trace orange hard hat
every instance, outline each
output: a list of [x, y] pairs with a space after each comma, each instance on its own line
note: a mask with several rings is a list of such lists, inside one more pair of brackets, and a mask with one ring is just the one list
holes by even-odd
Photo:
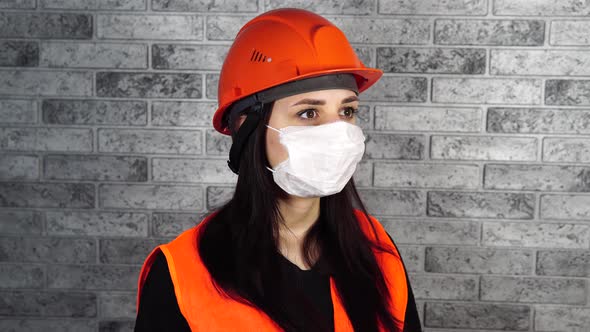
[[218, 108], [213, 117], [213, 127], [222, 134], [231, 135], [224, 114], [234, 102], [261, 91], [290, 82], [318, 76], [333, 74], [353, 74], [359, 93], [365, 90], [376, 82], [384, 74], [381, 70], [367, 67], [360, 61], [342, 31], [329, 21], [321, 16], [306, 10], [291, 8], [283, 8], [269, 11], [252, 19], [241, 28], [227, 54], [220, 73], [218, 89]]

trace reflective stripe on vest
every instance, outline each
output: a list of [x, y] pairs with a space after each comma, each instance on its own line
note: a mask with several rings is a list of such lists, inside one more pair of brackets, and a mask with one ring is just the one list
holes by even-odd
[[[270, 332], [284, 331], [283, 329], [262, 311], [219, 294], [215, 288], [208, 272], [199, 257], [196, 245], [196, 237], [199, 227], [212, 218], [216, 212], [205, 217], [199, 224], [185, 231], [169, 243], [157, 246], [147, 257], [141, 269], [138, 282], [137, 303], [136, 310], [138, 310], [142, 287], [158, 251], [162, 251], [166, 258], [180, 311], [187, 321], [192, 331], [200, 331], [215, 332], [219, 331]], [[400, 259], [388, 253], [384, 253], [374, 250], [377, 262], [382, 268], [388, 289], [393, 290], [389, 307], [390, 313], [400, 321], [404, 321], [408, 295], [407, 282], [403, 265]], [[334, 332], [350, 332], [354, 331], [337, 291], [334, 279], [330, 276], [330, 284], [334, 313]], [[375, 228], [381, 241], [399, 255], [382, 226], [373, 216], [369, 217]], [[361, 229], [367, 234], [371, 240], [376, 240], [364, 214], [356, 208], [354, 212], [361, 225]], [[380, 325], [380, 332], [384, 330]]]

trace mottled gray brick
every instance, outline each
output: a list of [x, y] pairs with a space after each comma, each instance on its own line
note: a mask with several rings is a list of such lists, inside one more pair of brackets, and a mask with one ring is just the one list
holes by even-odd
[[2, 182], [0, 185], [0, 206], [7, 207], [28, 207], [51, 208], [94, 208], [94, 193], [95, 189], [93, 184], [81, 183], [32, 183]]
[[519, 193], [474, 192], [431, 191], [428, 194], [428, 215], [438, 217], [461, 217], [484, 218], [515, 219], [532, 219], [534, 214], [535, 198], [533, 194]]
[[424, 153], [425, 137], [420, 135], [409, 135], [387, 134], [365, 133], [366, 138], [365, 143], [366, 147], [365, 152], [365, 158], [376, 159], [399, 159], [416, 160], [423, 159]]
[[512, 137], [490, 136], [451, 136], [433, 135], [431, 138], [431, 158], [435, 159], [458, 160], [504, 160], [527, 161], [536, 160], [537, 148], [537, 139], [533, 137]]
[[230, 136], [222, 134], [213, 129], [209, 129], [205, 131], [206, 139], [206, 154], [212, 156], [229, 156], [229, 152], [232, 144], [232, 140]]
[[0, 66], [4, 66], [11, 67], [9, 66], [22, 67], [35, 67], [39, 65], [39, 46], [37, 42], [21, 41], [0, 41]]
[[7, 332], [21, 332], [19, 331], [36, 332], [56, 331], [65, 332], [96, 332], [96, 324], [94, 319], [57, 319], [53, 318], [45, 319], [31, 318], [21, 319], [17, 318], [13, 319], [7, 318], [3, 318], [0, 322], [0, 330]]
[[61, 42], [51, 41], [53, 42], [43, 42], [41, 45], [40, 65], [44, 67], [92, 68], [147, 68], [147, 48], [145, 45], [128, 43], [83, 43]]
[[528, 165], [524, 164], [513, 165], [501, 164], [486, 164], [484, 172], [484, 188], [497, 189], [559, 191], [580, 192], [586, 192], [590, 191], [590, 167], [578, 166]]
[[555, 79], [548, 79], [545, 83], [545, 103], [549, 105], [590, 105], [590, 80], [577, 80]]
[[99, 332], [127, 332], [133, 330], [135, 325], [135, 320], [128, 320], [124, 321], [120, 320], [106, 321], [103, 320], [98, 323], [99, 328], [98, 329]]
[[417, 18], [407, 18], [403, 19], [391, 18], [366, 18], [360, 17], [331, 17], [329, 20], [341, 29], [351, 43], [366, 43], [389, 44], [428, 44], [430, 37], [431, 22], [427, 19]]
[[459, 0], [440, 1], [436, 0], [379, 0], [379, 14], [401, 14], [454, 15], [485, 15], [487, 12], [487, 0], [475, 0], [471, 1]]
[[73, 0], [40, 0], [40, 8], [55, 9], [74, 9], [97, 10], [146, 10], [146, 0]]
[[543, 20], [496, 20], [488, 19], [484, 20], [468, 19], [435, 19], [434, 44], [459, 45], [492, 45], [515, 46], [536, 46], [543, 45], [545, 24]]
[[353, 179], [356, 186], [365, 187], [370, 187], [372, 183], [373, 165], [369, 162], [365, 161], [361, 161], [357, 166], [353, 175]]
[[74, 318], [77, 317], [97, 317], [97, 299], [95, 294], [66, 291], [38, 292], [40, 291], [4, 291], [0, 293], [0, 315], [21, 316], [50, 316]]
[[426, 247], [425, 268], [426, 272], [443, 273], [465, 273], [488, 274], [501, 274], [528, 275], [534, 273], [534, 255], [532, 250], [520, 249], [503, 249], [475, 247]]
[[529, 331], [530, 327], [530, 322], [531, 308], [526, 305], [498, 304], [476, 303], [460, 303], [428, 302], [425, 305], [425, 321], [424, 325], [430, 327], [454, 328], [467, 329], [465, 328], [478, 329], [510, 330], [523, 331]]
[[101, 100], [58, 99], [47, 99], [42, 101], [42, 112], [43, 122], [48, 124], [81, 125], [97, 125], [106, 124], [110, 125], [143, 126], [147, 124], [147, 102], [143, 101], [123, 101]]
[[397, 243], [420, 244], [447, 244], [470, 245], [477, 245], [479, 242], [480, 226], [478, 222], [464, 221], [430, 221], [428, 220], [420, 221], [382, 219], [381, 223], [395, 239]]
[[494, 0], [494, 15], [523, 16], [586, 16], [590, 15], [590, 3], [574, 0], [562, 0], [558, 1], [548, 0], [530, 0], [526, 1], [510, 0]]
[[205, 183], [224, 183], [235, 184], [237, 180], [237, 176], [229, 168], [226, 160], [216, 159], [197, 159], [175, 158], [152, 158], [152, 181], [159, 182]]
[[100, 294], [99, 299], [99, 309], [101, 313], [101, 317], [114, 318], [131, 318], [135, 319], [137, 314], [136, 309], [136, 302], [137, 294], [131, 292], [119, 293], [109, 292]]
[[422, 77], [404, 77], [384, 76], [361, 95], [361, 100], [397, 102], [426, 102], [428, 93], [427, 88], [428, 85], [427, 79]]
[[92, 73], [86, 72], [68, 72], [58, 71], [38, 70], [34, 71], [30, 70], [16, 70], [11, 71], [0, 71], [0, 95], [4, 94], [9, 95], [24, 95], [43, 96], [48, 95], [52, 96], [56, 95], [63, 96], [88, 96], [92, 95]]
[[102, 265], [49, 265], [47, 268], [47, 287], [61, 289], [65, 288], [70, 289], [101, 290], [101, 289], [118, 290], [129, 290], [137, 287], [137, 278], [140, 268], [139, 266], [119, 265]]
[[32, 38], [73, 39], [91, 39], [93, 34], [93, 27], [92, 16], [88, 14], [64, 13], [35, 13], [13, 12], [4, 12], [0, 14], [0, 37], [5, 38]]
[[101, 263], [110, 264], [142, 264], [145, 260], [150, 252], [155, 249], [158, 245], [167, 243], [168, 241], [161, 239], [101, 239], [99, 257]]
[[590, 244], [590, 225], [559, 223], [543, 223], [537, 222], [533, 223], [519, 222], [483, 222], [482, 243], [489, 246], [509, 246], [532, 247], [565, 248], [570, 248], [577, 249], [588, 248]]
[[203, 40], [203, 17], [196, 15], [120, 15], [98, 15], [97, 20], [97, 37], [100, 39], [131, 39], [135, 40], [142, 39], [185, 40]]
[[215, 186], [208, 186], [206, 191], [207, 199], [207, 209], [212, 210], [217, 208], [226, 203], [234, 196], [235, 186], [231, 187]]
[[555, 75], [578, 76], [586, 76], [590, 74], [590, 52], [586, 51], [566, 50], [568, 51], [552, 50], [491, 50], [490, 73], [494, 75]]
[[0, 180], [39, 180], [39, 164], [37, 156], [27, 155], [18, 155], [4, 154], [0, 156]]
[[432, 83], [432, 101], [438, 103], [474, 103], [495, 104], [499, 103], [503, 104], [507, 103], [514, 104], [541, 104], [541, 80], [537, 79], [522, 79], [518, 78], [514, 79], [484, 78], [466, 78], [434, 77]]
[[349, 14], [364, 15], [371, 14], [377, 0], [335, 0], [315, 1], [293, 0], [264, 0], [266, 10], [289, 7], [296, 8], [302, 8], [320, 14]]
[[143, 157], [111, 156], [89, 155], [47, 155], [44, 160], [43, 166], [45, 179], [60, 180], [82, 180], [105, 181], [114, 181], [143, 182], [147, 181], [147, 158]]
[[382, 130], [407, 131], [441, 131], [464, 132], [480, 132], [481, 120], [482, 112], [480, 108], [439, 107], [423, 107], [377, 105], [375, 108], [375, 130]]
[[585, 304], [587, 288], [585, 280], [577, 279], [547, 278], [532, 277], [496, 276], [481, 276], [481, 300], [486, 301], [518, 302], [529, 303], [551, 303], [574, 304]]
[[486, 65], [486, 50], [477, 48], [406, 48], [384, 47], [378, 47], [376, 60], [377, 64], [377, 68], [381, 69], [385, 72], [398, 73], [435, 73], [458, 74], [484, 74]]
[[33, 123], [37, 122], [37, 102], [33, 100], [17, 100], [5, 99], [0, 101], [0, 123]]
[[155, 126], [176, 126], [189, 127], [198, 126], [211, 128], [212, 124], [213, 115], [217, 108], [217, 104], [216, 103], [173, 101], [155, 101], [152, 103], [151, 124]]
[[243, 16], [213, 15], [206, 15], [206, 28], [207, 33], [206, 38], [209, 40], [220, 40], [233, 41], [239, 30], [239, 29], [255, 16], [251, 15]]
[[223, 45], [191, 45], [169, 44], [156, 44], [152, 46], [152, 66], [156, 69], [180, 69], [203, 70], [211, 70], [220, 71], [229, 46]]
[[540, 216], [544, 219], [561, 219], [586, 220], [590, 220], [590, 196], [584, 195], [560, 194], [553, 195], [549, 194], [543, 194], [540, 198]]
[[105, 208], [160, 209], [189, 210], [200, 210], [204, 207], [203, 188], [199, 186], [167, 185], [114, 185], [104, 184], [99, 186], [100, 207]]
[[424, 247], [420, 246], [412, 245], [399, 245], [398, 248], [404, 264], [408, 272], [420, 272], [424, 271]]
[[565, 20], [552, 20], [550, 32], [550, 45], [563, 46], [571, 45], [572, 46], [585, 46], [590, 45], [590, 22], [583, 20], [579, 21]]
[[21, 263], [25, 262], [38, 263], [77, 263], [82, 264], [95, 262], [97, 258], [97, 250], [95, 240], [88, 238], [84, 239], [48, 237], [29, 236], [25, 237], [2, 237], [0, 243], [0, 261], [5, 262], [16, 262]]
[[487, 132], [509, 133], [513, 132], [522, 133], [555, 133], [578, 134], [590, 134], [590, 123], [586, 120], [590, 118], [590, 109], [567, 109], [545, 108], [489, 108], [487, 114]]
[[[160, 237], [166, 236], [175, 237], [184, 231], [189, 229], [198, 224], [202, 219], [198, 213], [159, 213], [153, 213], [152, 222], [152, 226], [153, 236]], [[207, 192], [208, 194], [211, 187], [207, 187]]]
[[580, 332], [586, 330], [589, 325], [590, 327], [590, 307], [559, 306], [539, 305], [535, 307], [534, 325], [536, 331], [549, 331]]
[[13, 9], [32, 9], [36, 7], [36, 0], [3, 0], [1, 1], [0, 2], [0, 8]]
[[175, 154], [202, 154], [202, 133], [197, 130], [164, 130], [104, 129], [98, 129], [98, 149], [102, 152], [117, 152], [140, 153]]
[[157, 11], [167, 11], [190, 12], [229, 12], [233, 13], [240, 12], [258, 12], [258, 1], [254, 0], [228, 0], [224, 1], [202, 0], [152, 0], [152, 10]]
[[47, 232], [51, 235], [71, 235], [94, 236], [117, 236], [121, 237], [144, 236], [148, 236], [148, 215], [140, 213], [116, 212], [97, 212], [75, 211], [67, 211], [63, 212], [59, 211], [48, 211], [46, 214]]
[[101, 97], [129, 97], [152, 98], [202, 98], [202, 83], [200, 74], [184, 73], [143, 73], [121, 72], [98, 72], [96, 75], [96, 81], [97, 95]]
[[590, 162], [590, 139], [582, 138], [552, 138], [548, 137], [543, 139], [543, 161], [570, 162], [574, 162], [585, 163]]
[[218, 89], [219, 75], [217, 74], [206, 74], [206, 90], [205, 97], [208, 99], [217, 100], [218, 96]]
[[2, 263], [0, 266], [0, 288], [43, 288], [45, 281], [45, 271], [43, 267], [39, 265], [23, 264], [6, 264]]
[[357, 56], [362, 63], [366, 66], [371, 67], [375, 67], [376, 65], [374, 59], [375, 50], [371, 47], [367, 47], [359, 46], [352, 45], [353, 48]]
[[373, 213], [379, 215], [412, 216], [423, 216], [425, 213], [425, 194], [419, 191], [407, 190], [377, 190], [364, 189], [359, 190], [359, 194], [367, 209]]
[[460, 300], [473, 301], [478, 299], [478, 284], [476, 276], [463, 276], [459, 275], [455, 276], [429, 275], [415, 275], [410, 278], [414, 297], [418, 299], [430, 299], [453, 300]]
[[590, 277], [590, 251], [582, 249], [583, 250], [539, 250], [536, 263], [536, 274], [539, 275], [558, 276], [581, 277]]
[[34, 211], [0, 210], [0, 234], [6, 235], [8, 234], [37, 235], [41, 234], [43, 227], [43, 220], [41, 212]]
[[80, 152], [92, 152], [92, 129], [64, 128], [21, 127], [5, 128], [0, 128], [0, 150], [11, 151], [57, 151]]
[[412, 163], [386, 163], [376, 162], [374, 168], [374, 176], [373, 185], [377, 187], [428, 187], [451, 188], [470, 188], [474, 189], [478, 187], [480, 182], [479, 166], [475, 165], [457, 164], [442, 164], [438, 163], [434, 164]]

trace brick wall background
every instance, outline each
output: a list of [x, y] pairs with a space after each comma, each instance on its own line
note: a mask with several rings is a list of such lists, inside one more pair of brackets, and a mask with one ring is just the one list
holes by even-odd
[[590, 49], [590, 2], [571, 0], [394, 0], [298, 1], [276, 0], [241, 1], [139, 0], [0, 0], [0, 331], [132, 331], [135, 314], [135, 295], [138, 270], [148, 252], [200, 220], [200, 216], [230, 197], [236, 177], [226, 166], [230, 140], [211, 129], [211, 118], [216, 106], [217, 78], [225, 53], [240, 26], [257, 14], [276, 7], [304, 7], [325, 15], [345, 32], [366, 65], [384, 69], [385, 75], [377, 85], [361, 96], [364, 107], [360, 123], [367, 135], [366, 155], [355, 176], [368, 209], [385, 225], [399, 245], [408, 268], [426, 331], [590, 331]]

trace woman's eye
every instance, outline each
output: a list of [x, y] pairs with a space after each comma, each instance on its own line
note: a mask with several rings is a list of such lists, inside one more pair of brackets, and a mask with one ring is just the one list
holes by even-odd
[[[315, 118], [313, 113], [317, 111], [314, 109], [308, 109], [298, 113], [298, 116], [305, 120], [311, 120]], [[304, 117], [302, 117], [302, 115], [307, 115]]]
[[351, 106], [347, 107], [346, 107], [342, 110], [344, 110], [344, 114], [345, 116], [350, 118], [354, 117], [357, 112], [358, 112], [358, 108], [355, 108]]

